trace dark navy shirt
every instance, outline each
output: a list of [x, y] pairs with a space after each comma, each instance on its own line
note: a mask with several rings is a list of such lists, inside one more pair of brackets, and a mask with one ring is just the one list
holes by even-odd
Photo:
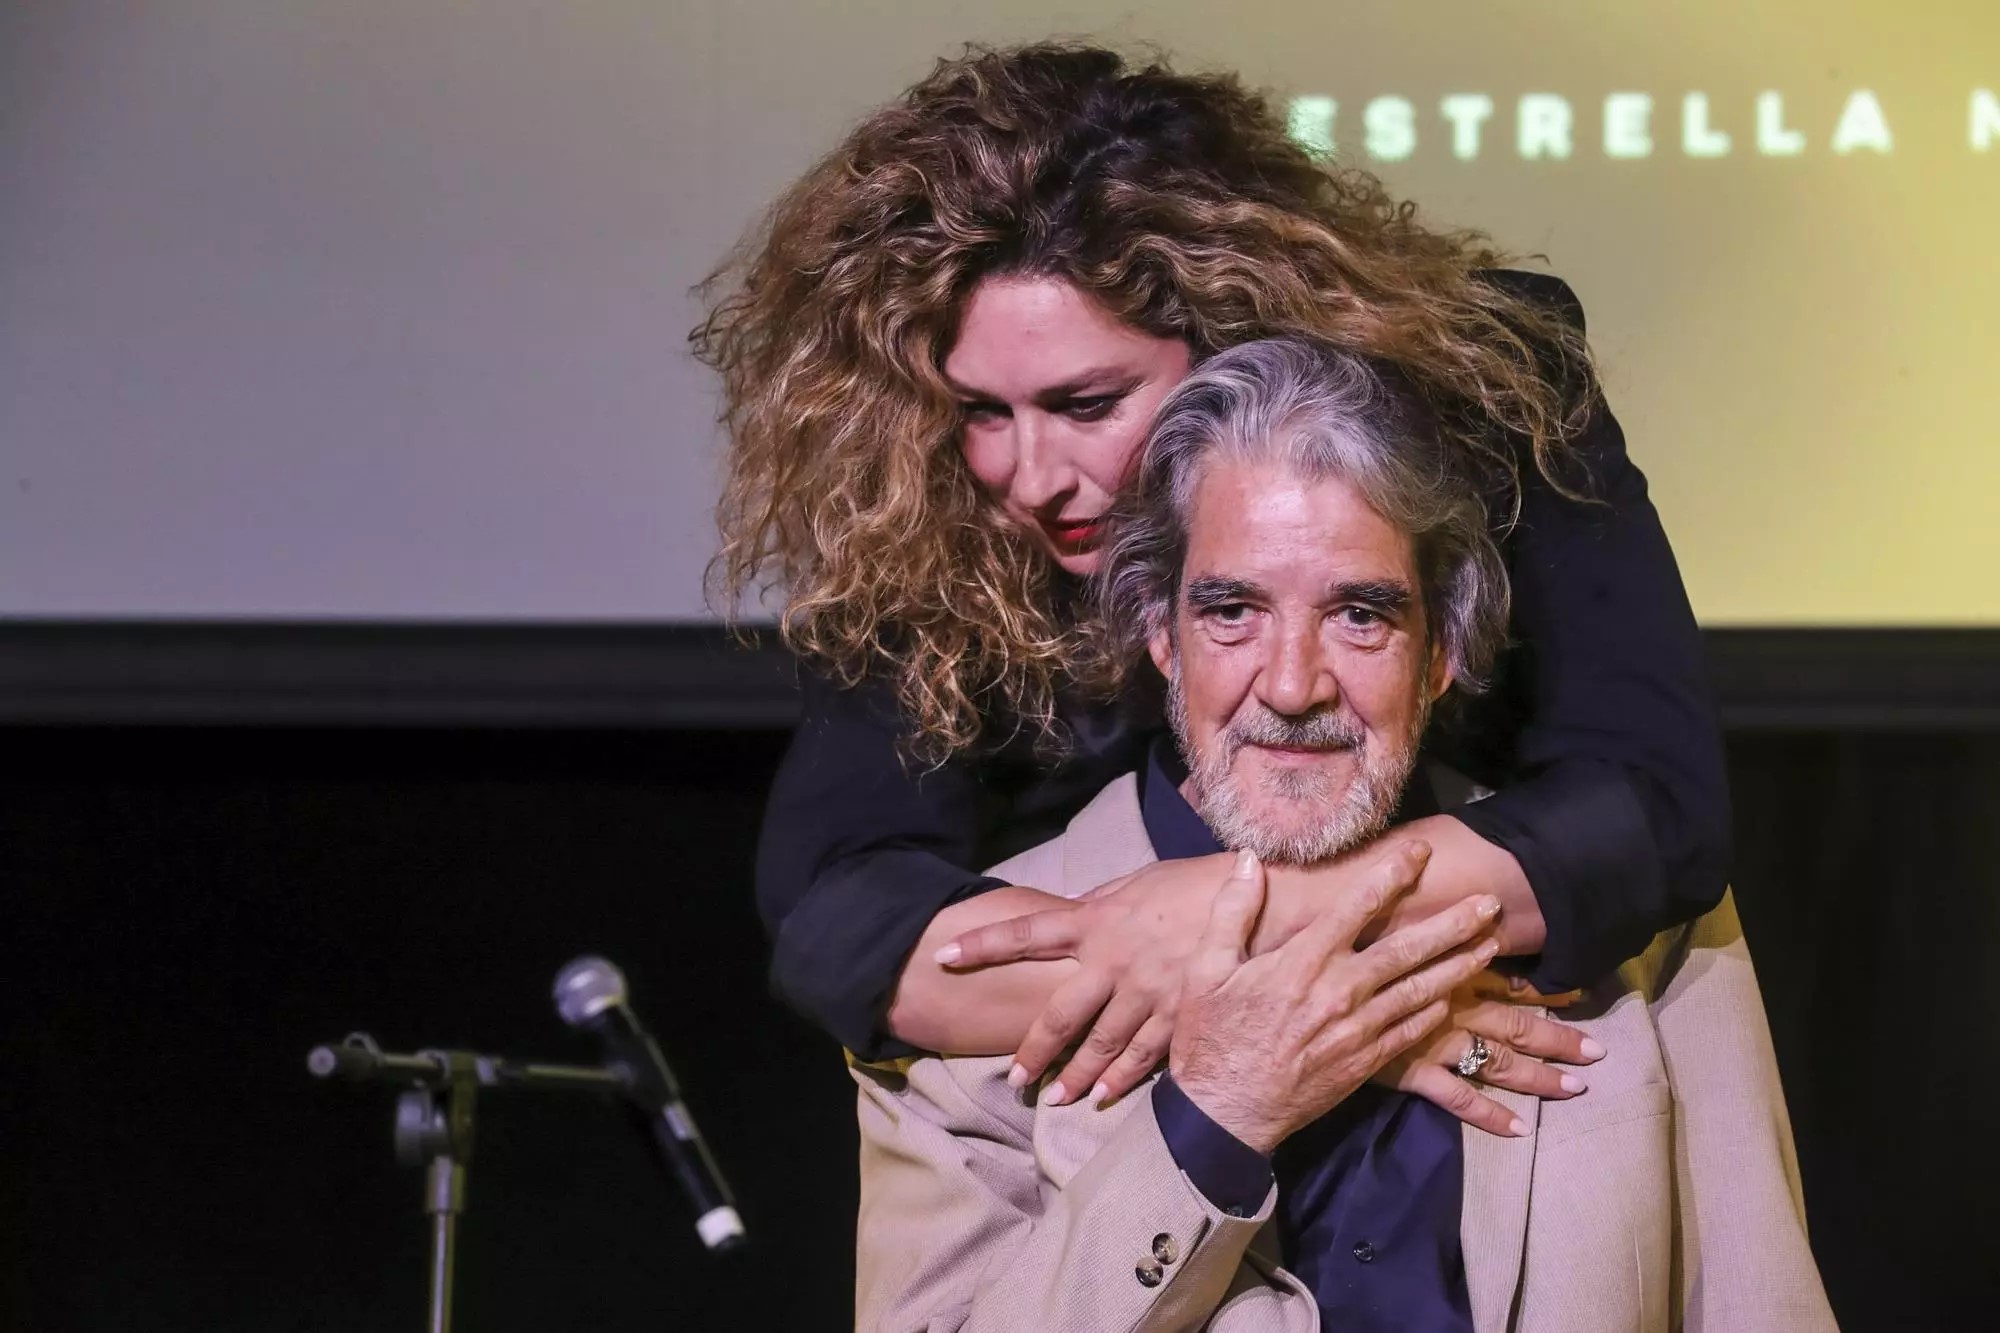
[[[1421, 1330], [1425, 1333], [1470, 1333], [1472, 1326], [1460, 1238], [1463, 1173], [1462, 1132], [1455, 1118], [1426, 1101], [1368, 1083], [1283, 1144], [1271, 1161], [1213, 1122], [1166, 1076], [1152, 1088], [1156, 1118], [1176, 1163], [1209, 1201], [1221, 1210], [1247, 1216], [1259, 1208], [1275, 1176], [1278, 1190], [1277, 1218], [1284, 1262], [1313, 1292], [1325, 1327], [1346, 1330]], [[1141, 774], [1141, 810], [1152, 848], [1162, 860], [1206, 855], [1224, 850], [1178, 789], [1185, 775], [1170, 740], [1154, 743]], [[1397, 822], [1437, 813], [1426, 784], [1418, 780], [1407, 791]]]

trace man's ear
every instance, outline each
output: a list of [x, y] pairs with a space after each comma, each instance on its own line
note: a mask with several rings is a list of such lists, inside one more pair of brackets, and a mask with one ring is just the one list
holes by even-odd
[[1170, 679], [1172, 674], [1171, 668], [1173, 659], [1173, 610], [1170, 605], [1156, 621], [1148, 640], [1148, 654], [1162, 678]]
[[1434, 704], [1449, 690], [1455, 678], [1448, 655], [1440, 642], [1433, 638], [1429, 646], [1429, 661], [1427, 665], [1427, 685], [1430, 701]]

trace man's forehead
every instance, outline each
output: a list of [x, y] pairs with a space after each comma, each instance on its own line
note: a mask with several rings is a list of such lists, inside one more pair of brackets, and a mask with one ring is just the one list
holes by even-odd
[[1333, 583], [1355, 578], [1413, 578], [1415, 549], [1409, 535], [1368, 505], [1360, 490], [1342, 477], [1309, 478], [1285, 463], [1213, 460], [1198, 480], [1190, 513], [1185, 574]]

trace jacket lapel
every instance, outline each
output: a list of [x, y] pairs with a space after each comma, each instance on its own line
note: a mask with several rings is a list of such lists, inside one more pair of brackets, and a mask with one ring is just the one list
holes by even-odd
[[1108, 785], [1072, 821], [1063, 837], [1064, 896], [1077, 897], [1114, 878], [1130, 873], [1158, 860], [1147, 835], [1139, 802], [1137, 773], [1128, 773]]
[[1519, 1138], [1503, 1137], [1467, 1126], [1463, 1127], [1464, 1165], [1461, 1237], [1473, 1324], [1477, 1333], [1504, 1333], [1508, 1329], [1522, 1268], [1540, 1109], [1539, 1099], [1483, 1084], [1479, 1090], [1517, 1115], [1529, 1126], [1529, 1134]]

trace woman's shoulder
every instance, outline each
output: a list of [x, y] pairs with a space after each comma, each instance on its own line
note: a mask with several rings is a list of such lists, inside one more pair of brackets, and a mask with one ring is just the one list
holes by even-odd
[[[1477, 278], [1518, 305], [1535, 307], [1543, 316], [1553, 315], [1567, 328], [1560, 333], [1548, 326], [1521, 329], [1546, 378], [1560, 386], [1564, 403], [1572, 415], [1565, 445], [1551, 454], [1538, 455], [1533, 439], [1520, 431], [1502, 430], [1492, 437], [1513, 461], [1512, 477], [1501, 477], [1490, 498], [1511, 500], [1531, 493], [1571, 501], [1599, 492], [1602, 470], [1624, 465], [1623, 437], [1605, 401], [1587, 343], [1587, 322], [1582, 302], [1566, 281], [1551, 273], [1511, 268], [1478, 269]], [[1568, 516], [1585, 517], [1579, 509]]]
[[1559, 313], [1579, 332], [1586, 332], [1586, 317], [1581, 301], [1567, 282], [1554, 274], [1508, 268], [1480, 269], [1476, 275], [1482, 282], [1514, 298], [1533, 302]]
[[[1114, 695], [1070, 683], [1058, 690], [1052, 724], [1044, 729], [997, 710], [984, 717], [978, 737], [939, 765], [926, 763], [912, 750], [906, 757], [916, 771], [990, 774], [1015, 769], [1034, 771], [1100, 764], [1106, 756], [1128, 756], [1136, 737], [1147, 737], [1163, 723], [1165, 688], [1154, 672], [1139, 671]], [[809, 730], [838, 732], [840, 745], [858, 744], [864, 736], [895, 748], [906, 745], [915, 737], [917, 722], [889, 676], [878, 670], [847, 681], [821, 663], [801, 659], [796, 662], [800, 694], [800, 718]]]

